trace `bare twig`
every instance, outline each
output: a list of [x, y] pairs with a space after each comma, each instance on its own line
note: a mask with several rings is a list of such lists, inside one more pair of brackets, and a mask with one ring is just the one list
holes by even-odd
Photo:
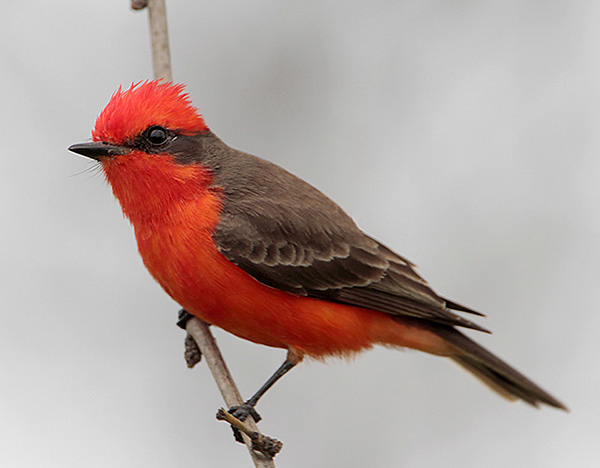
[[[207, 324], [195, 318], [192, 318], [187, 321], [186, 330], [193, 337], [202, 353], [225, 402], [228, 407], [243, 405], [243, 400], [227, 367], [214, 338]], [[243, 433], [243, 437], [257, 468], [275, 468], [275, 464], [271, 458], [263, 453], [258, 453], [254, 443], [247, 433]], [[244, 423], [250, 432], [259, 433], [256, 423], [250, 418]], [[273, 455], [279, 451], [280, 447]]]
[[[207, 324], [195, 318], [191, 318], [187, 323], [186, 330], [193, 337], [205, 358], [206, 362], [210, 369], [225, 402], [228, 407], [243, 405], [243, 400], [234, 382], [212, 334]], [[258, 429], [254, 426], [253, 430]]]
[[140, 10], [148, 7], [150, 32], [152, 51], [154, 79], [160, 79], [162, 78], [168, 81], [172, 81], [172, 72], [169, 45], [165, 0], [131, 0], [131, 8], [135, 10]]
[[[186, 329], [196, 342], [200, 351], [200, 355], [195, 355], [187, 362], [190, 363], [204, 355], [208, 365], [226, 404], [230, 407], [242, 405], [243, 400], [229, 372], [214, 338], [211, 333], [207, 324], [195, 318], [187, 320]], [[154, 75], [155, 79], [163, 78], [172, 82], [172, 74], [168, 38], [165, 0], [132, 0], [131, 5], [133, 9], [142, 9], [147, 5], [149, 11], [150, 31], [152, 47]], [[281, 442], [262, 435], [252, 418], [243, 423], [248, 432], [243, 431], [243, 437], [254, 463], [257, 468], [276, 468], [272, 458], [281, 448]], [[253, 434], [255, 440], [261, 440], [265, 452], [260, 452], [258, 447], [248, 435], [249, 432]], [[192, 354], [196, 351], [185, 349]], [[266, 456], [265, 453], [273, 453]]]

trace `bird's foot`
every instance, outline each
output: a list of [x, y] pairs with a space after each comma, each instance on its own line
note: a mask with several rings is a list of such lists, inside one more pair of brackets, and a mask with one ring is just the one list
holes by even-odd
[[178, 314], [178, 321], [176, 322], [177, 326], [183, 329], [184, 330], [186, 330], [187, 322], [195, 316], [192, 315], [184, 309], [181, 309]]
[[[237, 406], [233, 406], [228, 409], [228, 413], [241, 421], [245, 421], [249, 415], [253, 418], [255, 422], [259, 422], [262, 418], [258, 412], [256, 411], [254, 407], [247, 403]], [[232, 425], [231, 427], [233, 432], [234, 437], [236, 441], [243, 444], [244, 442], [241, 431], [236, 427]]]
[[271, 460], [276, 454], [280, 452], [283, 445], [281, 441], [260, 433], [244, 422], [241, 421], [226, 411], [222, 408], [220, 408], [215, 416], [217, 420], [228, 422], [232, 428], [237, 442], [244, 443], [242, 433], [246, 434], [250, 440], [252, 450], [260, 452]]
[[252, 405], [247, 403], [237, 406], [233, 406], [228, 409], [228, 413], [232, 415], [241, 421], [245, 421], [249, 415], [253, 418], [255, 422], [259, 422], [262, 418]]

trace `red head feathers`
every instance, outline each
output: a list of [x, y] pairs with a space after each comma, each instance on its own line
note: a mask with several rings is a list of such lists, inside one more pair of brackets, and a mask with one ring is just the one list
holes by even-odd
[[160, 125], [182, 134], [202, 133], [208, 130], [203, 118], [192, 104], [188, 94], [184, 92], [185, 86], [181, 84], [174, 84], [170, 82], [149, 81], [134, 84], [124, 92], [121, 87], [112, 95], [109, 102], [97, 119], [92, 135], [94, 141], [102, 141], [117, 144], [121, 144], [131, 140], [141, 132], [153, 125]]

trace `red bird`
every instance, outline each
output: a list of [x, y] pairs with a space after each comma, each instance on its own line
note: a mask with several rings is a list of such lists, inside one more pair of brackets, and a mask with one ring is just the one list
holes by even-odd
[[535, 406], [542, 403], [566, 410], [564, 405], [516, 370], [460, 332], [457, 327], [487, 331], [455, 312], [482, 315], [436, 294], [409, 261], [361, 231], [354, 222], [338, 205], [312, 186], [278, 166], [257, 157], [230, 148], [211, 132], [180, 84], [152, 81], [118, 90], [96, 120], [92, 142], [70, 146], [70, 150], [99, 161], [115, 195], [134, 228], [140, 254], [149, 272], [173, 299], [191, 314], [248, 341], [288, 350], [287, 360], [257, 393], [233, 413], [242, 418], [249, 414], [259, 419], [253, 408], [267, 389], [306, 355], [315, 358], [345, 356], [371, 348], [375, 344], [410, 348], [453, 359], [509, 400], [520, 399]]

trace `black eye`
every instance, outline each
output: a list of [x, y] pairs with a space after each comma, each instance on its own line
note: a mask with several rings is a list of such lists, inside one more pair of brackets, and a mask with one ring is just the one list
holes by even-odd
[[165, 143], [168, 139], [169, 135], [166, 129], [160, 126], [154, 126], [147, 129], [145, 133], [146, 133], [146, 139], [153, 145], [161, 145]]

